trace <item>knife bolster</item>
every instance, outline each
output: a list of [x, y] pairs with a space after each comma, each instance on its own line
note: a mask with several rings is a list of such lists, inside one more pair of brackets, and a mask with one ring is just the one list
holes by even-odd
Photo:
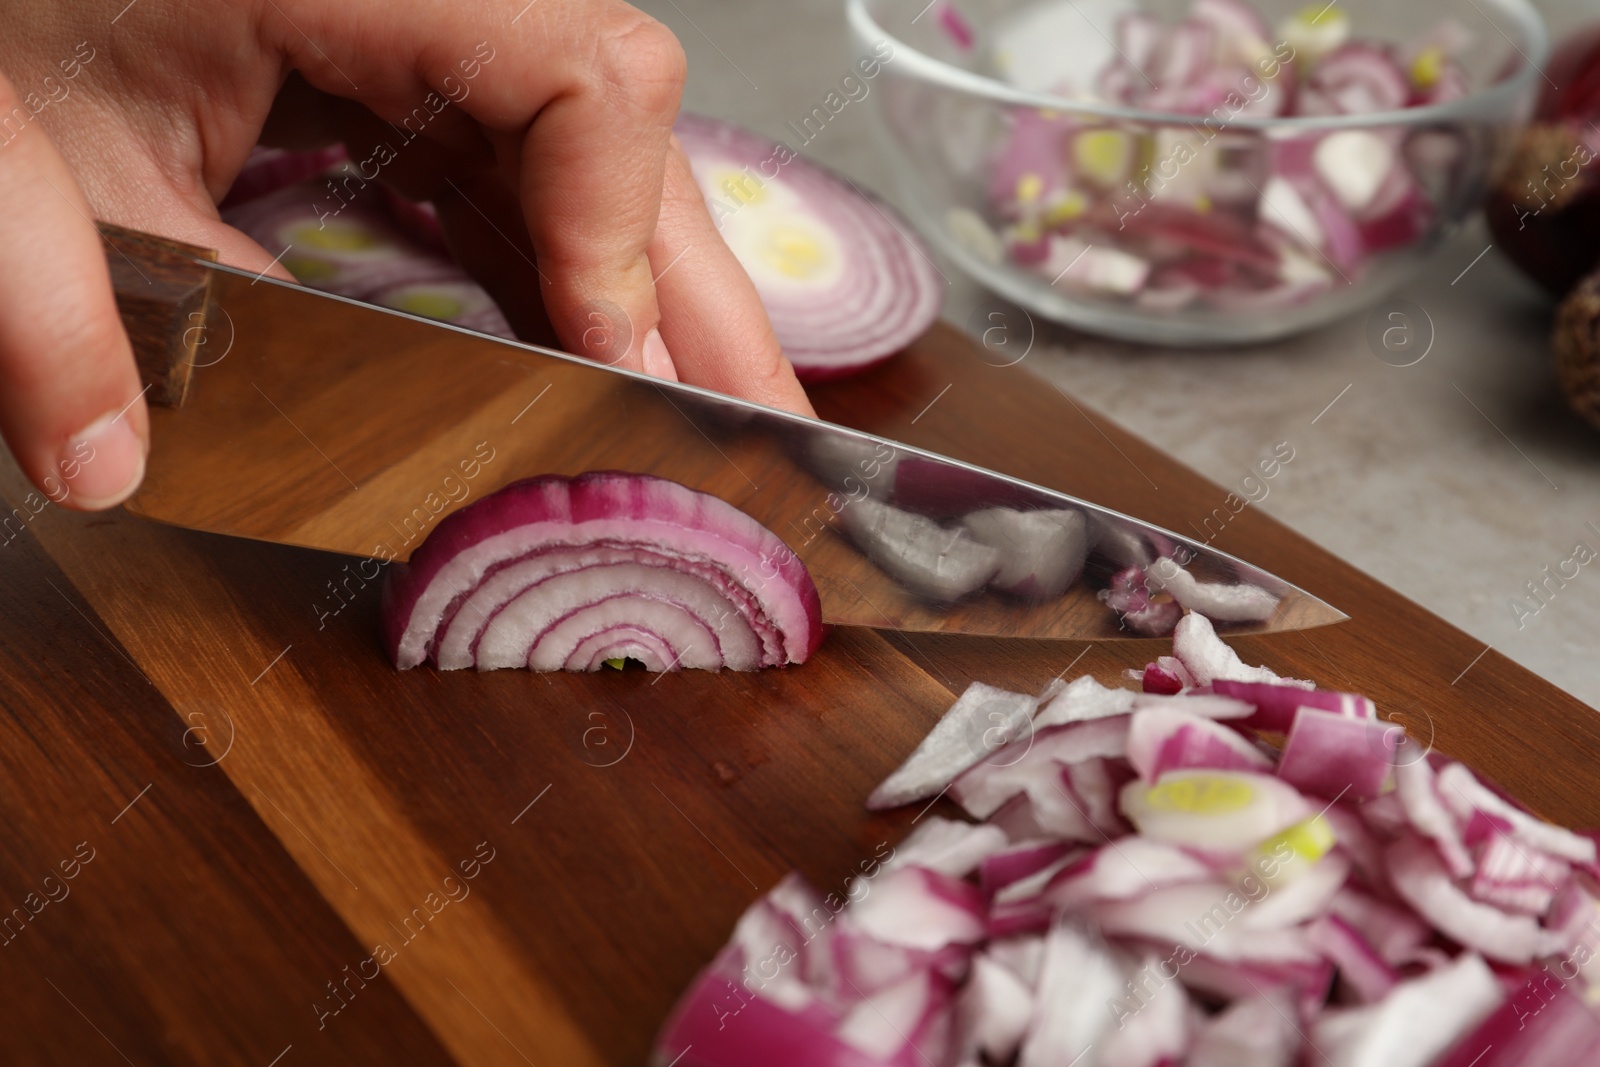
[[195, 261], [217, 259], [215, 251], [100, 222], [98, 226], [106, 254], [118, 310], [130, 341], [142, 381], [148, 386], [147, 400], [154, 405], [177, 408], [183, 404], [194, 369], [196, 354], [208, 340], [206, 331], [211, 309], [210, 291], [212, 272]]

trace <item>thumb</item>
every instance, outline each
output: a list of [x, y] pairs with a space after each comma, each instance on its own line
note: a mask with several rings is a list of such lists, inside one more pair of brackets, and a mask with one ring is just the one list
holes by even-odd
[[42, 127], [5, 78], [0, 75], [0, 194], [11, 209], [0, 214], [0, 433], [29, 480], [56, 503], [85, 511], [118, 505], [135, 491], [143, 476], [148, 445], [148, 415], [132, 353], [116, 309], [104, 254], [88, 205], [67, 166]]

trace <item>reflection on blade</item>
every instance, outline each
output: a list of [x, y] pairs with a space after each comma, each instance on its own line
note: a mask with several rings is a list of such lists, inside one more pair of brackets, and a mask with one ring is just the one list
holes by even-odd
[[720, 496], [772, 530], [802, 559], [817, 582], [827, 622], [899, 629], [1069, 639], [1125, 638], [1175, 615], [1174, 597], [1246, 633], [1313, 626], [1342, 620], [1340, 612], [1277, 578], [1207, 547], [1080, 500], [888, 440], [713, 394], [218, 267], [215, 291], [233, 329], [227, 358], [196, 369], [189, 400], [181, 410], [152, 413], [157, 448], [132, 510], [179, 525], [384, 559], [406, 559], [442, 516], [518, 478], [609, 469], [656, 475]]

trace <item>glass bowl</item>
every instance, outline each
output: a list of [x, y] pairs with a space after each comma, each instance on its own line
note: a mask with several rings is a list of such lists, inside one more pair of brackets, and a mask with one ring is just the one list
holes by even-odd
[[1301, 0], [850, 0], [848, 14], [865, 88], [908, 215], [926, 235], [981, 283], [1045, 317], [1094, 333], [1173, 346], [1265, 341], [1316, 327], [1373, 304], [1413, 276], [1454, 228], [1473, 212], [1504, 165], [1532, 108], [1549, 39], [1539, 15], [1525, 0], [1339, 0], [1305, 9]]

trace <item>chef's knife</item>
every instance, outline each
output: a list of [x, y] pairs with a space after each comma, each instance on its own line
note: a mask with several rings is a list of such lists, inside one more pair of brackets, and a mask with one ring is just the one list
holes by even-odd
[[[525, 344], [511, 342], [218, 265], [209, 251], [102, 225], [119, 304], [149, 389], [153, 446], [143, 486], [126, 506], [137, 514], [183, 527], [386, 560], [407, 558], [444, 515], [520, 477], [612, 469], [659, 475], [726, 499], [784, 538], [806, 564], [819, 589], [826, 621], [842, 625], [1062, 639], [1134, 637], [1096, 596], [1091, 584], [1125, 563], [1176, 557], [1199, 580], [1255, 585], [1280, 599], [1269, 620], [1234, 626], [1234, 632], [1263, 632], [1335, 623], [1346, 616], [1312, 595], [1210, 547], [1076, 498], [886, 439]], [[866, 500], [907, 507], [944, 522], [985, 507], [1071, 510], [1083, 515], [1100, 544], [1087, 573], [1066, 595], [1038, 602], [987, 592], [944, 604], [906, 588], [840, 532], [844, 511]]]

